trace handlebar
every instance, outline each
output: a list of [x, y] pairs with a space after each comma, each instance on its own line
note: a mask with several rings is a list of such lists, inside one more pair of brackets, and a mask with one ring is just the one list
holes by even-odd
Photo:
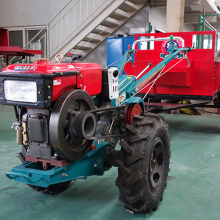
[[133, 43], [132, 48], [132, 50], [134, 50], [137, 43], [142, 42], [156, 41], [171, 40], [171, 42], [174, 40], [180, 40], [182, 43], [182, 47], [186, 46], [185, 45], [185, 42], [183, 38], [179, 37], [174, 37], [171, 35], [170, 37], [162, 38], [151, 38], [145, 39], [147, 38], [143, 39], [137, 40]]

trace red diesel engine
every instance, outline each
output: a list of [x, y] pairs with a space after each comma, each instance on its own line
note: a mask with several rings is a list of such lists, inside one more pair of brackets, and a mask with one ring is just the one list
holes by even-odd
[[[62, 63], [50, 64], [48, 59], [38, 59], [35, 63], [31, 64], [11, 65], [5, 68], [1, 74], [0, 89], [0, 94], [1, 104], [14, 105], [17, 121], [14, 125], [17, 132], [17, 143], [23, 145], [23, 149], [19, 156], [22, 161], [29, 161], [33, 158], [52, 160], [58, 156], [65, 159], [73, 161], [80, 158], [87, 153], [92, 142], [89, 137], [94, 135], [96, 127], [96, 119], [93, 114], [85, 113], [81, 111], [93, 110], [96, 108], [92, 97], [101, 93], [102, 85], [102, 70], [101, 66], [95, 63]], [[70, 123], [75, 126], [70, 127]]]

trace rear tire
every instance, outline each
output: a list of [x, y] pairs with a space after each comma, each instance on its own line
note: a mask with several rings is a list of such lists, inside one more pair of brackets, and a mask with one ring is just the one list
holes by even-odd
[[162, 201], [164, 189], [166, 188], [170, 157], [170, 139], [168, 133], [168, 127], [163, 117], [156, 114], [146, 114], [143, 116], [134, 116], [132, 125], [126, 125], [126, 131], [125, 138], [120, 142], [121, 146], [118, 162], [118, 177], [116, 183], [120, 191], [119, 200], [124, 204], [125, 208], [134, 213], [148, 213], [155, 211], [160, 201]]

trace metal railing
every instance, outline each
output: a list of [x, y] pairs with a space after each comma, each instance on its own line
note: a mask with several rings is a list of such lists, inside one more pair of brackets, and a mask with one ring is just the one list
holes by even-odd
[[[205, 31], [207, 27], [208, 29], [216, 32], [216, 37], [215, 48], [216, 52], [218, 49], [218, 45], [219, 37], [218, 30], [213, 27], [206, 19], [206, 17], [215, 16], [220, 16], [220, 14], [207, 14], [205, 15], [199, 15], [199, 22], [197, 31]], [[204, 47], [205, 36], [203, 34], [202, 36], [198, 35], [197, 37], [196, 48], [198, 48], [199, 50], [199, 48], [203, 49]], [[211, 44], [211, 38], [212, 37], [208, 36], [208, 45], [212, 45]], [[207, 46], [209, 47], [211, 46]]]
[[74, 0], [71, 0], [55, 17], [36, 34], [24, 47], [24, 49], [30, 49], [32, 50], [41, 48], [45, 54], [44, 57], [51, 58], [58, 50], [62, 48], [63, 44], [67, 42], [72, 35], [76, 35], [78, 30], [94, 13], [96, 11], [105, 3], [111, 0], [76, 0], [74, 3]]

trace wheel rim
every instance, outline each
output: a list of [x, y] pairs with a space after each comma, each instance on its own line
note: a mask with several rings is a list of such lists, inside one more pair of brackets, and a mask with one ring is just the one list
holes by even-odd
[[159, 186], [163, 178], [164, 173], [165, 155], [164, 145], [161, 139], [159, 137], [155, 139], [154, 144], [153, 152], [151, 156], [150, 167], [150, 178], [151, 186], [155, 189]]

